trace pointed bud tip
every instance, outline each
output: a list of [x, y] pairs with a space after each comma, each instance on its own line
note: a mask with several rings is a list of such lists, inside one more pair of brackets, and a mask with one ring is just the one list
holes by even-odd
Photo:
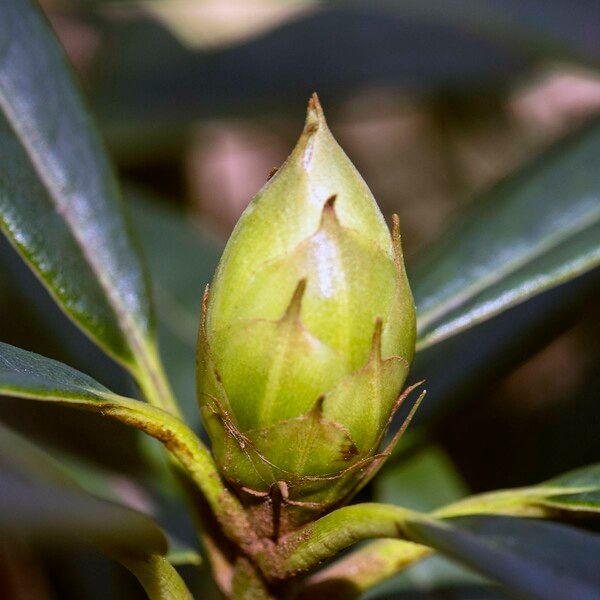
[[307, 133], [311, 133], [317, 130], [322, 125], [326, 125], [326, 123], [322, 107], [315, 91], [313, 93], [308, 103], [306, 121], [305, 130]]
[[206, 284], [202, 299], [201, 308], [201, 315], [200, 326], [202, 331], [204, 331], [206, 324], [206, 319], [208, 307], [210, 285]]
[[396, 263], [401, 270], [405, 269], [404, 268], [404, 260], [401, 240], [400, 227], [400, 220], [398, 214], [392, 214], [392, 241], [394, 254]]

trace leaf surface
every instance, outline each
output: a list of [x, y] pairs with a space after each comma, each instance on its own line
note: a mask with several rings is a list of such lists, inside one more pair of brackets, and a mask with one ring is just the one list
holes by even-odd
[[418, 348], [425, 348], [491, 317], [539, 293], [592, 269], [600, 264], [600, 172], [598, 161], [600, 150], [600, 121], [596, 121], [556, 146], [515, 175], [507, 179], [466, 210], [455, 224], [421, 255], [411, 272], [411, 283], [418, 312]]
[[155, 343], [154, 325], [147, 282], [136, 247], [130, 236], [115, 175], [77, 90], [61, 50], [43, 17], [31, 3], [17, 0], [7, 0], [0, 5], [0, 124], [0, 228], [68, 316], [104, 350], [136, 374], [152, 399], [165, 394]]
[[600, 536], [562, 525], [543, 521], [493, 516], [472, 516], [451, 520], [451, 524], [420, 521], [407, 523], [408, 533], [421, 542], [431, 546], [450, 557], [499, 582], [518, 597], [543, 600], [562, 600], [566, 598], [576, 598], [580, 600], [598, 600], [600, 589], [600, 572], [597, 567], [597, 558], [600, 554]]

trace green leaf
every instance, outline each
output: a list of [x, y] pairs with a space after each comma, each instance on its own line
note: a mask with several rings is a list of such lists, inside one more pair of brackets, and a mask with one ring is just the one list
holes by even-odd
[[167, 539], [162, 531], [149, 516], [115, 502], [95, 496], [80, 488], [67, 469], [35, 445], [0, 424], [0, 529], [4, 535], [13, 535], [50, 544], [73, 543], [87, 541], [105, 546], [118, 547], [120, 551], [158, 553], [164, 554], [167, 549]]
[[[443, 518], [484, 514], [543, 517], [556, 517], [558, 508], [562, 517], [571, 512], [594, 514], [599, 512], [600, 465], [592, 465], [560, 476], [537, 486], [480, 494], [457, 501], [436, 511], [434, 516]], [[349, 554], [309, 580], [307, 590], [327, 589], [331, 582], [341, 580], [354, 591], [352, 597], [426, 557], [430, 551], [423, 546], [400, 540], [386, 540], [371, 543]], [[439, 493], [437, 485], [445, 489], [444, 481], [451, 487], [456, 485], [456, 473], [452, 470], [447, 473], [447, 461], [434, 450], [428, 449], [405, 462], [388, 468], [382, 473], [383, 480], [376, 488], [378, 499], [405, 502], [412, 508], [423, 508], [436, 504]], [[375, 505], [371, 519], [396, 519], [398, 526], [397, 534], [402, 536], [402, 525], [412, 518], [405, 508], [398, 507], [395, 518], [393, 506]], [[429, 558], [415, 570], [411, 569], [395, 585], [405, 585], [412, 580], [412, 574], [423, 570], [426, 583], [436, 582], [439, 575], [439, 561]], [[336, 532], [335, 519], [344, 516], [339, 513], [325, 526]], [[353, 510], [364, 513], [361, 519], [371, 510], [368, 505]], [[458, 575], [471, 582], [472, 576], [463, 570]], [[407, 537], [415, 542], [424, 542], [419, 538]], [[461, 494], [461, 486], [456, 486], [456, 493]], [[370, 523], [377, 532], [377, 523]], [[348, 529], [356, 528], [358, 520]], [[408, 491], [402, 486], [403, 481]]]
[[26, 478], [14, 472], [3, 470], [0, 474], [0, 529], [3, 535], [23, 537], [32, 541], [58, 545], [68, 542], [84, 540], [104, 546], [115, 546], [124, 551], [165, 554], [168, 542], [160, 529], [151, 518], [124, 506], [96, 498], [84, 492]]
[[600, 587], [600, 571], [597, 567], [597, 560], [600, 555], [600, 536], [562, 525], [542, 521], [492, 516], [454, 518], [449, 522], [411, 521], [406, 524], [407, 534], [420, 542], [431, 546], [450, 557], [497, 581], [519, 597], [543, 600], [563, 600], [568, 597], [580, 600], [597, 600]]
[[[268, 566], [277, 577], [304, 571], [356, 542], [372, 537], [397, 538], [430, 547], [496, 581], [522, 597], [549, 600], [568, 598], [596, 599], [600, 583], [600, 571], [595, 567], [600, 551], [600, 537], [577, 529], [542, 521], [481, 515], [451, 519], [437, 519], [398, 507], [380, 504], [360, 504], [341, 508], [321, 518], [283, 540], [284, 546], [281, 557], [269, 557]], [[376, 557], [372, 557], [372, 563], [377, 569]], [[417, 559], [423, 556], [418, 554], [410, 558]], [[259, 556], [263, 562], [266, 557]]]
[[145, 590], [149, 600], [194, 600], [186, 585], [169, 560], [162, 556], [153, 555], [149, 556], [121, 556], [117, 559], [135, 575]]
[[424, 348], [445, 339], [543, 291], [575, 277], [600, 264], [600, 171], [597, 167], [597, 157], [600, 150], [600, 120], [558, 144], [523, 170], [503, 182], [473, 204], [447, 232], [425, 251], [412, 270], [411, 283], [418, 311], [418, 348]]
[[[108, 489], [110, 496], [117, 498], [104, 474], [90, 467], [81, 473], [75, 468], [75, 478], [71, 466], [58, 461], [30, 442], [0, 424], [0, 531], [33, 541], [61, 546], [65, 543], [76, 543], [85, 540], [98, 545], [99, 549], [115, 558], [133, 572], [145, 588], [150, 598], [192, 598], [171, 564], [200, 564], [200, 557], [196, 552], [169, 540], [167, 557], [160, 556], [167, 551], [167, 537], [150, 517], [106, 499], [104, 495]], [[103, 494], [102, 498], [86, 489], [90, 487], [90, 479]], [[79, 486], [82, 476], [85, 482], [84, 489]]]
[[250, 544], [252, 540], [247, 518], [237, 499], [224, 487], [211, 454], [184, 422], [168, 412], [140, 401], [116, 395], [89, 377], [61, 363], [0, 342], [0, 394], [68, 405], [95, 412], [103, 416], [134, 427], [159, 440], [180, 463], [186, 474], [202, 492], [214, 513], [222, 519], [224, 531], [233, 539]]
[[469, 497], [444, 507], [435, 512], [435, 516], [448, 517], [485, 513], [537, 517], [553, 517], [557, 511], [600, 514], [600, 463], [570, 472], [535, 486], [490, 492]]
[[42, 15], [27, 1], [7, 0], [0, 5], [0, 37], [3, 41], [0, 58], [0, 228], [68, 316], [101, 347], [135, 374], [150, 398], [169, 407], [169, 394], [158, 363], [153, 320], [146, 278], [124, 217], [118, 184], [90, 118], [77, 91], [61, 50]]
[[[564, 493], [548, 497], [542, 500], [545, 504], [565, 510], [600, 512], [600, 462], [593, 465], [576, 469], [546, 482], [545, 486], [563, 489]], [[585, 491], [575, 491], [578, 489]]]

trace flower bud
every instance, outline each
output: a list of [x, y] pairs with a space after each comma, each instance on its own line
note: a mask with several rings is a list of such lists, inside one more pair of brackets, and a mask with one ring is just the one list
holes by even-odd
[[220, 472], [244, 497], [273, 500], [276, 495], [295, 524], [331, 507], [352, 492], [377, 452], [408, 371], [415, 344], [415, 311], [399, 244], [398, 229], [391, 235], [368, 187], [330, 133], [316, 95], [309, 102], [305, 127], [293, 153], [248, 205], [229, 240], [205, 301], [198, 350], [198, 397]]

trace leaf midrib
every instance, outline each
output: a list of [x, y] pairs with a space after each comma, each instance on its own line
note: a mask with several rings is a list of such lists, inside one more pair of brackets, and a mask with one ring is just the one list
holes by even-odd
[[[11, 105], [0, 85], [0, 106], [9, 124], [26, 153], [35, 172], [45, 187], [52, 205], [56, 211], [63, 219], [78, 245], [85, 260], [91, 269], [105, 293], [110, 305], [114, 311], [118, 323], [127, 340], [132, 346], [134, 358], [141, 358], [148, 366], [148, 373], [152, 372], [148, 359], [143, 337], [135, 322], [114, 291], [111, 280], [104, 275], [101, 265], [97, 264], [92, 255], [86, 248], [85, 240], [80, 236], [76, 225], [72, 222], [69, 207], [60, 202], [60, 189], [50, 176], [46, 174], [34, 145], [28, 141], [28, 136], [19, 126], [19, 115], [11, 109]], [[124, 358], [111, 352], [115, 359], [131, 368], [132, 365], [125, 363]], [[96, 338], [91, 331], [84, 329], [82, 325], [78, 320], [74, 319], [87, 335]], [[70, 313], [71, 319], [75, 316]]]
[[570, 238], [591, 226], [600, 216], [600, 208], [584, 214], [580, 219], [572, 222], [570, 227], [546, 238], [546, 241], [535, 245], [531, 252], [526, 252], [519, 258], [507, 264], [505, 268], [496, 269], [490, 276], [479, 279], [473, 284], [465, 289], [449, 298], [436, 308], [424, 313], [418, 321], [418, 329], [423, 330], [444, 315], [470, 300], [485, 289], [496, 284], [508, 276], [515, 273], [527, 264], [559, 246]]

